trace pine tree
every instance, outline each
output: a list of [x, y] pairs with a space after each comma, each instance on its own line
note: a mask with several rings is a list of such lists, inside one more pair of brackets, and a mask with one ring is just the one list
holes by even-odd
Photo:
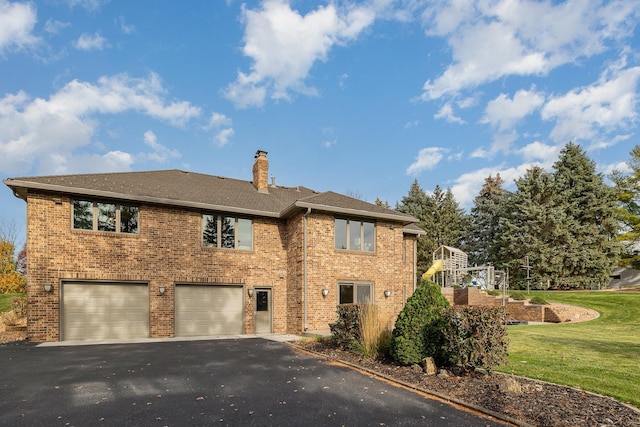
[[627, 163], [631, 170], [629, 174], [625, 175], [620, 171], [614, 171], [610, 177], [614, 183], [616, 196], [618, 203], [616, 210], [616, 216], [620, 230], [617, 239], [621, 244], [624, 249], [619, 262], [620, 265], [636, 269], [640, 269], [640, 252], [638, 249], [640, 246], [640, 145], [636, 145], [631, 152], [631, 158]]
[[[407, 195], [403, 197], [400, 203], [396, 205], [396, 210], [411, 215], [420, 220], [417, 225], [425, 231], [428, 226], [427, 222], [429, 218], [427, 214], [428, 195], [422, 190], [416, 178], [412, 184]], [[419, 236], [417, 243], [417, 274], [419, 278], [430, 264], [432, 259], [432, 251], [429, 251], [430, 244], [427, 236]]]
[[469, 226], [468, 235], [464, 247], [469, 257], [469, 263], [472, 265], [485, 265], [489, 263], [500, 264], [499, 253], [497, 239], [500, 234], [500, 218], [502, 214], [500, 211], [504, 196], [506, 193], [502, 186], [505, 182], [498, 173], [495, 178], [491, 176], [485, 178], [485, 182], [474, 202], [469, 219]]
[[440, 245], [459, 247], [466, 232], [466, 215], [459, 205], [450, 189], [443, 191], [440, 186], [436, 186], [432, 195], [427, 195], [419, 185], [417, 180], [414, 180], [409, 192], [396, 207], [398, 211], [412, 215], [421, 220], [418, 224], [427, 234], [419, 237], [417, 247], [417, 268], [419, 277], [428, 269], [432, 262], [433, 253]]
[[565, 285], [582, 288], [600, 288], [608, 282], [612, 267], [616, 264], [620, 253], [620, 246], [615, 240], [617, 225], [615, 217], [615, 194], [611, 188], [604, 183], [601, 175], [596, 172], [595, 164], [578, 145], [569, 142], [561, 152], [558, 160], [554, 165], [554, 176], [562, 204], [570, 221], [573, 238], [565, 248], [564, 266], [566, 270]]
[[524, 176], [516, 181], [516, 191], [505, 196], [502, 208], [504, 214], [500, 224], [499, 257], [511, 272], [512, 283], [519, 283], [521, 288], [526, 286], [525, 281], [526, 274], [520, 267], [528, 255], [531, 267], [531, 287], [536, 288], [546, 288], [555, 283], [563, 273], [563, 264], [562, 249], [571, 237], [569, 231], [567, 217], [558, 202], [558, 192], [552, 174], [546, 173], [539, 167], [532, 167]]

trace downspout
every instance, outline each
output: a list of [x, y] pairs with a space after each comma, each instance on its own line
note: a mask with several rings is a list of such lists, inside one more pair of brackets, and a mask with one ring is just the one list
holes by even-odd
[[308, 327], [307, 314], [307, 217], [311, 212], [311, 208], [308, 208], [306, 212], [303, 217], [303, 331], [307, 331]]

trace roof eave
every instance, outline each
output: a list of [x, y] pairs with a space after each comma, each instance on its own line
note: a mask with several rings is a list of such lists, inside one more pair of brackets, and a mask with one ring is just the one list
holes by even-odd
[[399, 215], [367, 211], [358, 209], [341, 208], [327, 205], [317, 204], [307, 202], [297, 201], [287, 207], [280, 213], [280, 217], [286, 218], [298, 210], [305, 210], [310, 209], [340, 214], [357, 217], [361, 217], [393, 221], [402, 223], [406, 225], [419, 222], [418, 219], [406, 215], [398, 214]]
[[266, 211], [229, 206], [164, 198], [149, 196], [134, 195], [122, 193], [98, 190], [86, 189], [16, 180], [11, 179], [7, 179], [2, 182], [12, 189], [15, 195], [26, 200], [26, 190], [32, 189], [64, 194], [73, 195], [115, 199], [154, 204], [184, 207], [206, 210], [221, 211], [246, 215], [255, 216], [278, 218], [279, 212]]

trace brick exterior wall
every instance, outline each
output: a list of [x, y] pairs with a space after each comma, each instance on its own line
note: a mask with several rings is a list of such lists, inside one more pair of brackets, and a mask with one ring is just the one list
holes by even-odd
[[[150, 337], [174, 337], [175, 283], [222, 284], [243, 284], [245, 333], [253, 333], [253, 299], [248, 297], [246, 289], [263, 287], [272, 289], [273, 331], [277, 333], [301, 333], [304, 328], [304, 232], [306, 220], [307, 240], [307, 330], [328, 330], [328, 323], [335, 321], [335, 309], [338, 302], [338, 280], [369, 281], [373, 283], [374, 301], [396, 316], [413, 290], [415, 265], [415, 238], [403, 235], [401, 225], [379, 221], [376, 226], [376, 254], [334, 250], [334, 216], [313, 211], [306, 218], [302, 212], [286, 220], [253, 218], [253, 252], [207, 248], [201, 245], [201, 211], [142, 204], [139, 211], [139, 235], [71, 230], [72, 199], [61, 195], [30, 191], [27, 201], [27, 243], [29, 276], [27, 333], [30, 341], [60, 341], [60, 285], [66, 280], [132, 281], [148, 283], [150, 302]], [[49, 295], [43, 289], [44, 283], [53, 283], [54, 289]], [[158, 294], [160, 286], [166, 287], [165, 295]], [[322, 288], [330, 289], [327, 297], [322, 296]], [[392, 291], [389, 299], [383, 295], [386, 289]]]

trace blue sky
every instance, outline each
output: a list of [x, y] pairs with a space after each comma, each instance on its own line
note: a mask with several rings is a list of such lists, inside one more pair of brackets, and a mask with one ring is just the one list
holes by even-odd
[[[451, 189], [462, 207], [469, 208], [487, 176], [500, 173], [509, 187], [532, 164], [550, 168], [562, 147], [571, 140], [581, 145], [605, 175], [614, 168], [625, 170], [630, 151], [638, 142], [638, 85], [640, 78], [640, 3], [636, 0], [572, 0], [562, 1], [494, 0], [245, 1], [72, 0], [0, 1], [0, 177], [7, 177], [176, 168], [248, 180], [256, 150], [269, 151], [270, 171], [279, 185], [302, 186], [354, 195], [373, 203], [377, 197], [393, 205], [406, 195], [415, 178], [428, 193], [437, 185]], [[4, 186], [0, 191], [0, 220], [24, 225], [25, 205]]]

